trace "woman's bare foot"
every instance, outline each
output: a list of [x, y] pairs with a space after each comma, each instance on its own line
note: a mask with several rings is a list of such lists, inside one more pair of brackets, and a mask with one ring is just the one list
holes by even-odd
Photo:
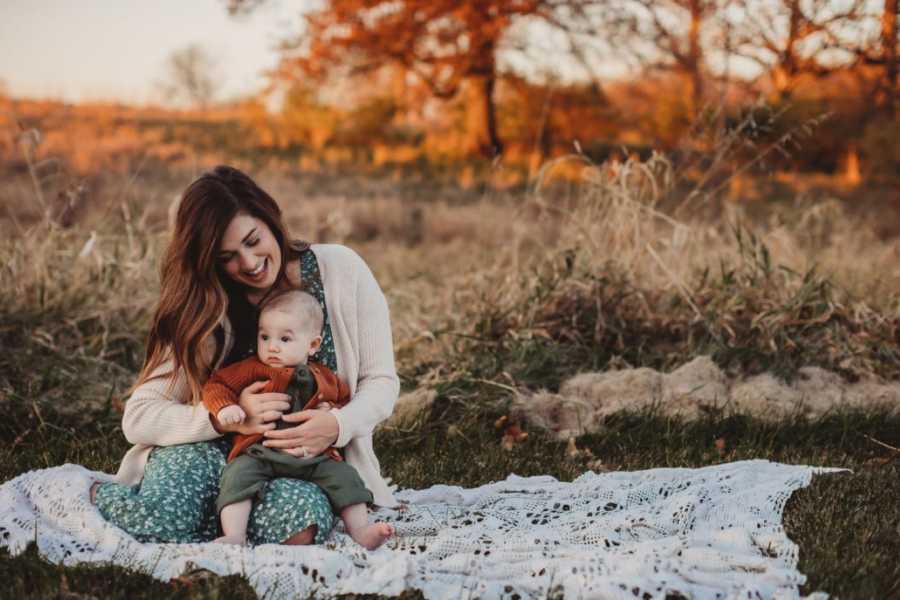
[[213, 541], [216, 543], [238, 545], [242, 546], [246, 545], [246, 538], [234, 535], [230, 536], [226, 535], [218, 538]]
[[394, 527], [388, 523], [376, 522], [350, 532], [351, 537], [358, 543], [369, 550], [373, 550], [377, 548], [395, 533]]

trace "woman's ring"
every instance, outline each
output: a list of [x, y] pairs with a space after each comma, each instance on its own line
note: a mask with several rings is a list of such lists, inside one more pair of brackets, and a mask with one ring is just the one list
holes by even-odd
[[308, 453], [307, 449], [304, 447], [300, 447], [299, 449], [300, 453], [299, 456], [302, 457], [306, 457]]

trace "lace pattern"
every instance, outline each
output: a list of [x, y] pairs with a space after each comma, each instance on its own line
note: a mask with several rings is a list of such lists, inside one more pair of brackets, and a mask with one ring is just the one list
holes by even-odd
[[427, 598], [544, 598], [548, 596], [661, 599], [676, 592], [695, 599], [756, 598], [799, 599], [798, 588], [806, 579], [797, 569], [798, 548], [786, 536], [781, 523], [782, 510], [792, 492], [809, 484], [812, 474], [841, 470], [789, 465], [753, 460], [693, 469], [657, 469], [635, 472], [585, 473], [569, 484], [548, 476], [526, 477], [511, 475], [505, 480], [470, 489], [443, 485], [396, 493], [401, 509], [381, 509], [369, 517], [394, 523], [398, 535], [376, 551], [366, 551], [349, 539], [340, 522], [323, 545], [302, 547], [265, 545], [249, 548], [211, 544], [141, 544], [103, 519], [87, 497], [91, 481], [112, 477], [72, 465], [32, 471], [0, 485], [0, 545], [16, 555], [34, 541], [47, 561], [71, 565], [88, 562], [122, 565], [164, 580], [198, 569], [243, 574], [261, 597], [279, 598], [371, 593], [395, 595], [412, 588], [421, 589]]

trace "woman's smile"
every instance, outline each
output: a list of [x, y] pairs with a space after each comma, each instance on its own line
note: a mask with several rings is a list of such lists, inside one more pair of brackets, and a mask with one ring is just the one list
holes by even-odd
[[244, 273], [247, 277], [255, 280], [259, 280], [264, 279], [267, 273], [268, 257], [261, 262], [257, 268], [251, 271]]
[[235, 282], [260, 290], [266, 290], [275, 284], [281, 261], [281, 251], [276, 239], [265, 222], [246, 213], [239, 213], [232, 220], [224, 232], [219, 248], [218, 257], [224, 271]]

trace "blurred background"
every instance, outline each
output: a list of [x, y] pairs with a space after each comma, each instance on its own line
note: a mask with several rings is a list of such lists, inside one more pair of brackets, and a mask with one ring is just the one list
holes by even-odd
[[737, 199], [769, 201], [823, 193], [855, 202], [896, 199], [900, 155], [897, 109], [897, 2], [893, 0], [477, 0], [365, 1], [207, 0], [191, 3], [85, 2], [5, 1], [0, 9], [0, 167], [4, 178], [27, 172], [30, 154], [41, 178], [69, 178], [91, 184], [102, 172], [148, 173], [158, 169], [195, 171], [214, 162], [237, 161], [256, 171], [265, 168], [308, 174], [358, 174], [382, 180], [439, 183], [461, 188], [509, 189], [534, 184], [542, 167], [555, 157], [578, 154], [586, 160], [569, 164], [559, 176], [577, 180], [581, 165], [648, 158], [654, 151], [667, 154], [694, 184], [714, 165], [717, 193]]
[[141, 336], [157, 297], [156, 265], [173, 205], [191, 179], [215, 163], [228, 162], [247, 170], [278, 199], [295, 236], [352, 245], [369, 260], [392, 301], [399, 360], [412, 378], [461, 351], [460, 336], [545, 346], [532, 385], [556, 387], [564, 374], [616, 363], [671, 368], [703, 353], [735, 371], [791, 373], [804, 364], [818, 364], [852, 377], [897, 372], [900, 206], [897, 0], [228, 0], [78, 3], [38, 0], [4, 2], [0, 10], [0, 196], [5, 307], [11, 319], [47, 325], [51, 315], [61, 314], [75, 329], [32, 339], [68, 343], [136, 370], [141, 356]]

